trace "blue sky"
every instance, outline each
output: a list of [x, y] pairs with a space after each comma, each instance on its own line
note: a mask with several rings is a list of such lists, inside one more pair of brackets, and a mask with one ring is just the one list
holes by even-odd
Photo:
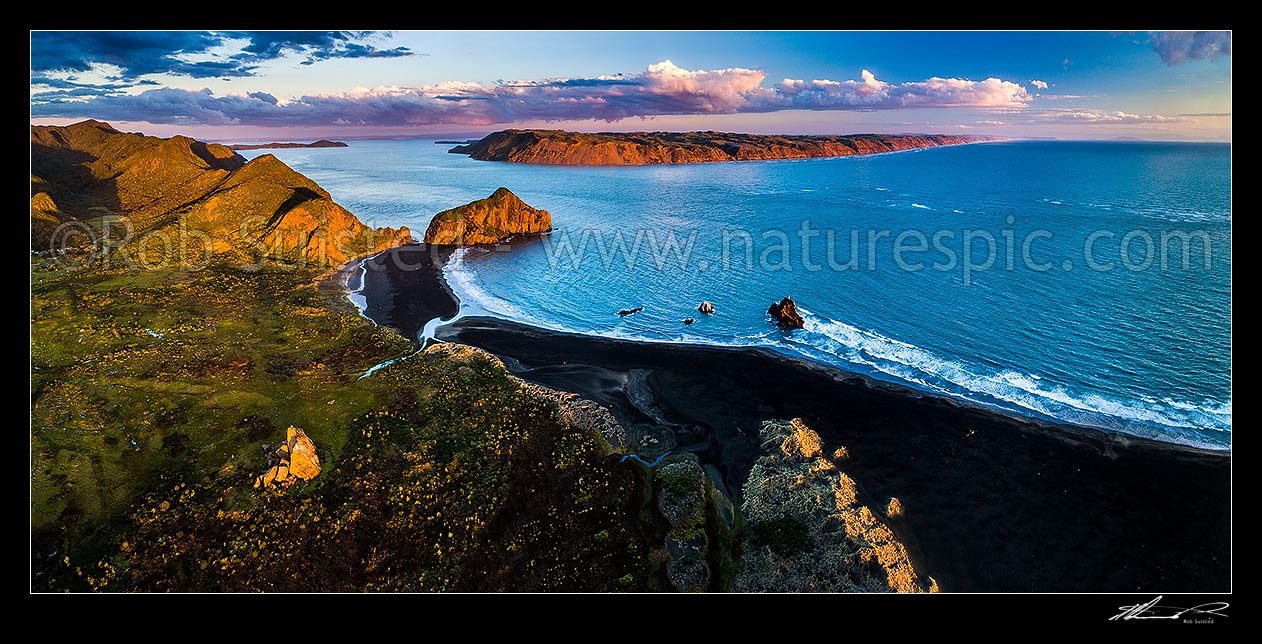
[[554, 127], [583, 130], [709, 129], [771, 133], [938, 132], [1077, 139], [1231, 140], [1231, 33], [1209, 32], [373, 32], [33, 32], [32, 37], [32, 123], [64, 123], [91, 117], [154, 134], [184, 133], [208, 139], [289, 138], [478, 134], [508, 127]]

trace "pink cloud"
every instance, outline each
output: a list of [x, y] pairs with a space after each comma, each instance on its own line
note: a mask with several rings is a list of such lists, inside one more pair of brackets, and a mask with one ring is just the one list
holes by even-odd
[[33, 117], [83, 117], [168, 124], [287, 126], [407, 126], [443, 124], [481, 126], [529, 121], [596, 120], [611, 122], [634, 117], [752, 113], [794, 109], [819, 110], [881, 110], [936, 107], [1024, 108], [1032, 98], [1022, 85], [996, 78], [974, 80], [934, 77], [923, 81], [888, 83], [863, 69], [859, 80], [784, 80], [768, 88], [763, 71], [741, 68], [690, 71], [664, 59], [639, 74], [526, 81], [488, 85], [464, 82], [450, 82], [418, 87], [385, 86], [279, 100], [266, 94], [216, 96], [208, 89], [197, 91], [162, 88], [135, 94], [116, 94], [80, 100], [32, 100]]

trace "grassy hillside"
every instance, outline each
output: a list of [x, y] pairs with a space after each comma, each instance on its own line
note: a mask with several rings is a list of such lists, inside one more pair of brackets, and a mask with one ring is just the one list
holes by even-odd
[[[555, 589], [628, 590], [658, 587], [649, 552], [663, 541], [659, 523], [636, 522], [649, 496], [641, 468], [617, 462], [598, 433], [559, 422], [557, 404], [525, 389], [495, 360], [471, 348], [438, 347], [358, 380], [366, 367], [410, 351], [410, 342], [363, 319], [336, 293], [316, 287], [314, 272], [212, 268], [200, 272], [158, 271], [33, 272], [32, 284], [32, 461], [33, 587], [42, 590], [449, 590]], [[315, 443], [325, 471], [303, 490], [259, 493], [251, 484], [266, 468], [261, 443], [280, 441], [288, 425], [302, 427]]]

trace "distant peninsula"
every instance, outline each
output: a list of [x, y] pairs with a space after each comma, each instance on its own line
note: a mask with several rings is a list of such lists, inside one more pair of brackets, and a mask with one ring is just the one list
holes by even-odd
[[478, 160], [550, 165], [595, 166], [672, 164], [831, 157], [860, 155], [998, 140], [995, 137], [976, 135], [899, 135], [877, 134], [837, 135], [761, 135], [707, 131], [692, 132], [581, 133], [556, 130], [527, 130], [511, 129], [493, 133], [472, 144], [454, 147], [448, 152], [467, 155]]
[[228, 146], [234, 150], [284, 149], [297, 148], [341, 148], [348, 147], [348, 144], [344, 142], [324, 140], [323, 139], [310, 143], [280, 142], [275, 142], [259, 144], [237, 144]]

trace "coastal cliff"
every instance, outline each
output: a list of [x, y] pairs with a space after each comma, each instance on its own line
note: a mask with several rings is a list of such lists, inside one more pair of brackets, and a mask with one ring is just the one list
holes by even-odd
[[511, 129], [493, 133], [474, 143], [451, 148], [450, 153], [468, 154], [472, 159], [534, 164], [592, 166], [671, 164], [850, 156], [989, 141], [995, 137], [962, 135], [904, 135], [868, 134], [837, 136], [808, 136], [762, 135], [714, 132], [580, 133], [557, 130], [523, 130]]
[[937, 581], [916, 571], [906, 549], [882, 517], [860, 501], [856, 482], [834, 463], [848, 452], [840, 447], [830, 459], [824, 452], [822, 438], [799, 418], [788, 421], [766, 421], [761, 428], [760, 439], [767, 452], [757, 460], [745, 484], [741, 512], [751, 527], [751, 542], [743, 551], [735, 589], [746, 592], [937, 592]]
[[106, 123], [90, 120], [67, 126], [32, 126], [32, 244], [35, 249], [46, 248], [57, 225], [74, 219], [94, 228], [129, 228], [130, 236], [119, 249], [152, 265], [173, 239], [187, 240], [193, 261], [211, 258], [224, 262], [266, 260], [334, 265], [360, 255], [409, 241], [408, 229], [371, 228], [336, 203], [326, 191], [270, 154], [248, 161], [228, 147], [178, 136], [166, 139], [119, 131]]
[[550, 231], [552, 227], [551, 217], [548, 211], [531, 207], [506, 188], [500, 187], [489, 197], [438, 213], [431, 221], [424, 236], [425, 243], [439, 245], [470, 245], [499, 243], [514, 235], [521, 234], [537, 234]]

